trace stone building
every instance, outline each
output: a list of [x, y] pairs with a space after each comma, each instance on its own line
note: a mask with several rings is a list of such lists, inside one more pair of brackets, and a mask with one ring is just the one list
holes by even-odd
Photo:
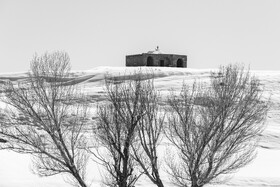
[[126, 66], [151, 66], [170, 67], [175, 67], [186, 68], [187, 66], [187, 57], [186, 55], [168, 54], [164, 54], [160, 52], [159, 47], [157, 47], [154, 51], [150, 51], [146, 53], [139, 54], [133, 55], [127, 55], [126, 58]]

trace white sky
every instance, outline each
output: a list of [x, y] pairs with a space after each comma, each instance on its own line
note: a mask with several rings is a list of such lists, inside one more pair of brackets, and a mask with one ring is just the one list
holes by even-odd
[[90, 69], [99, 66], [125, 66], [125, 55], [142, 53], [154, 49], [158, 44], [162, 52], [188, 55], [188, 68], [216, 68], [220, 65], [234, 62], [250, 64], [251, 69], [264, 70], [280, 70], [280, 0], [274, 0], [138, 0], [29, 0], [0, 0], [0, 72], [25, 71], [29, 69], [29, 63], [35, 52], [41, 54], [46, 51], [63, 50], [69, 53], [73, 69], [78, 70]]

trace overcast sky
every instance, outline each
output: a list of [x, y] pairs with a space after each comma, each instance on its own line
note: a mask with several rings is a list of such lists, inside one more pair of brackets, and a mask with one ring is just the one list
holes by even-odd
[[46, 51], [63, 50], [69, 53], [71, 59], [72, 69], [81, 70], [91, 69], [98, 66], [125, 66], [125, 55], [142, 53], [152, 50], [158, 45], [163, 53], [188, 54], [188, 68], [217, 68], [219, 65], [238, 62], [250, 65], [251, 69], [264, 70], [280, 70], [280, 0], [87, 0], [0, 0], [0, 72], [25, 71], [29, 69], [29, 64], [35, 52], [41, 54]]

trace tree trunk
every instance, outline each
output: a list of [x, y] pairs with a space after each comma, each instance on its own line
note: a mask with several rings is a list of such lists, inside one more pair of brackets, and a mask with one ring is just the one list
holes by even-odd
[[161, 180], [160, 179], [158, 180], [156, 185], [158, 186], [156, 187], [164, 187], [164, 186]]
[[164, 186], [160, 178], [159, 173], [157, 169], [156, 170], [154, 166], [153, 168], [155, 176], [155, 181], [154, 182], [157, 186], [158, 187], [164, 187]]
[[193, 183], [191, 187], [202, 187], [203, 185], [194, 184]]
[[75, 178], [78, 182], [80, 186], [81, 187], [87, 187], [87, 186], [82, 178], [76, 169], [77, 168], [72, 168], [72, 172], [74, 173], [72, 173]]
[[87, 187], [87, 186], [82, 179], [75, 178], [77, 179], [80, 186], [83, 187]]

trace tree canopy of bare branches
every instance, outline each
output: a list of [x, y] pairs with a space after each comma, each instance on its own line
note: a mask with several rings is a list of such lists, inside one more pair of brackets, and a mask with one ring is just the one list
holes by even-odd
[[172, 179], [176, 185], [184, 187], [188, 186], [199, 187], [209, 183], [220, 182], [222, 174], [229, 174], [246, 165], [255, 157], [255, 152], [258, 136], [262, 132], [268, 108], [268, 102], [262, 98], [262, 92], [260, 82], [255, 78], [250, 75], [249, 71], [245, 71], [243, 67], [236, 65], [230, 65], [225, 67], [221, 67], [218, 72], [212, 74], [210, 86], [194, 83], [192, 87], [184, 84], [179, 95], [173, 94], [172, 93], [168, 101], [169, 107], [168, 127], [165, 132], [168, 138], [178, 150], [178, 159], [171, 159], [167, 162]]
[[85, 178], [85, 174], [88, 155], [83, 149], [86, 144], [86, 140], [83, 133], [87, 111], [87, 105], [76, 103], [77, 98], [82, 97], [76, 87], [66, 82], [70, 79], [70, 59], [66, 52], [59, 52], [47, 53], [41, 56], [35, 56], [31, 62], [30, 67], [30, 71], [26, 80], [14, 83], [10, 81], [5, 84], [3, 88], [5, 95], [2, 101], [8, 104], [6, 120], [1, 125], [0, 132], [0, 136], [8, 141], [4, 144], [0, 144], [2, 149], [7, 149], [22, 153], [27, 153], [33, 155], [34, 172], [41, 176], [49, 176], [57, 174], [66, 174], [72, 182], [82, 187], [86, 187]]
[[137, 164], [131, 155], [131, 147], [135, 140], [137, 133], [137, 127], [142, 116], [144, 115], [143, 110], [143, 104], [141, 95], [142, 93], [140, 75], [135, 77], [131, 77], [126, 81], [119, 81], [111, 77], [106, 77], [106, 87], [108, 103], [98, 107], [98, 113], [97, 130], [95, 134], [100, 147], [106, 149], [102, 153], [99, 149], [94, 154], [106, 169], [109, 177], [105, 178], [104, 183], [109, 186], [116, 187], [133, 187], [140, 175], [137, 171]]
[[[106, 87], [108, 103], [99, 107], [98, 114], [97, 131], [96, 136], [100, 146], [105, 148], [107, 155], [101, 153], [97, 150], [94, 154], [101, 162], [109, 173], [111, 178], [106, 178], [105, 184], [109, 186], [128, 187], [133, 186], [142, 173], [146, 174], [152, 182], [161, 187], [163, 186], [159, 173], [157, 146], [159, 145], [163, 131], [163, 127], [164, 115], [160, 115], [160, 109], [158, 104], [159, 100], [159, 93], [155, 90], [154, 85], [153, 73], [144, 73], [140, 71], [128, 76], [124, 82], [111, 77], [107, 77], [106, 82]], [[137, 168], [140, 172], [134, 173]]]
[[[164, 185], [161, 179], [159, 171], [160, 167], [158, 157], [158, 147], [161, 142], [162, 137], [164, 128], [163, 124], [164, 124], [165, 115], [161, 109], [159, 104], [160, 100], [160, 93], [155, 89], [154, 84], [154, 77], [150, 77], [152, 78], [141, 82], [141, 86], [142, 92], [141, 93], [143, 107], [142, 109], [144, 114], [140, 120], [137, 129], [138, 134], [136, 143], [131, 146], [133, 150], [135, 159], [141, 167], [143, 171], [148, 177], [151, 181], [159, 187], [163, 187]], [[145, 77], [144, 73], [141, 77]]]

